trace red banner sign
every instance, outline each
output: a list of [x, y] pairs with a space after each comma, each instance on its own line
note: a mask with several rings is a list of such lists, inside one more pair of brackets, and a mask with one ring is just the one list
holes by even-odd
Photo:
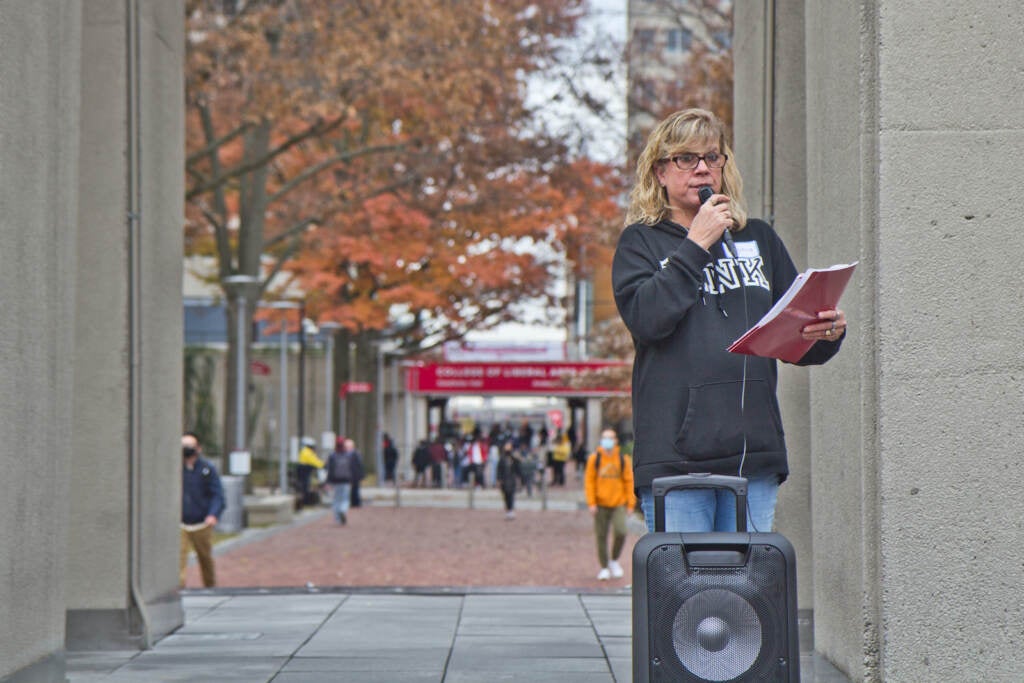
[[371, 393], [373, 390], [373, 384], [369, 382], [345, 382], [340, 385], [339, 392], [339, 396], [343, 398], [348, 394], [359, 393]]
[[262, 376], [269, 376], [271, 373], [271, 368], [267, 363], [257, 360], [252, 360], [250, 363], [250, 370], [252, 374]]
[[620, 382], [608, 372], [621, 376], [622, 369], [629, 364], [618, 361], [588, 361], [584, 362], [487, 363], [418, 363], [407, 366], [406, 384], [409, 392], [421, 394], [469, 394], [473, 395], [506, 394], [560, 396], [607, 396], [628, 394], [628, 390], [615, 386]]

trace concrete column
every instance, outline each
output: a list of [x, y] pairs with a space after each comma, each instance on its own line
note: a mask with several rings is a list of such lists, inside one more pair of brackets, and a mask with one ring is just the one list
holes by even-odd
[[869, 680], [874, 673], [879, 639], [874, 604], [879, 588], [873, 557], [878, 542], [873, 469], [878, 447], [873, 443], [875, 364], [873, 352], [876, 306], [872, 296], [877, 260], [870, 247], [875, 229], [875, 176], [873, 95], [876, 85], [868, 4], [851, 2], [828, 5], [806, 4], [806, 25], [802, 39], [807, 51], [807, 175], [808, 249], [810, 257], [823, 262], [861, 261], [842, 303], [851, 325], [841, 354], [811, 378], [815, 608], [815, 647], [856, 680]]
[[588, 455], [596, 449], [599, 444], [600, 439], [600, 435], [606, 425], [602, 422], [602, 406], [603, 398], [586, 397], [585, 402], [586, 424], [586, 433], [584, 436], [584, 442], [587, 448]]
[[177, 0], [90, 0], [84, 19], [82, 46], [82, 142], [77, 267], [72, 480], [67, 592], [67, 648], [141, 647], [183, 623], [177, 591], [180, 506], [180, 450], [182, 371], [181, 263], [183, 212], [183, 4]]
[[1024, 395], [1017, 380], [1024, 366], [1017, 320], [1024, 318], [1020, 262], [1024, 250], [1022, 178], [1024, 174], [1024, 55], [1024, 13], [1014, 0], [960, 3], [922, 0], [913, 3], [871, 2], [862, 16], [862, 42], [871, 50], [860, 73], [877, 74], [876, 85], [862, 96], [862, 157], [878, 162], [865, 177], [861, 195], [864, 256], [875, 258], [862, 299], [876, 310], [862, 355], [875, 369], [862, 383], [864, 397], [869, 408], [862, 432], [875, 450], [868, 468], [877, 489], [865, 491], [879, 532], [869, 577], [879, 581], [874, 625], [880, 630], [879, 680], [1024, 680], [1021, 635], [1024, 631], [1024, 602], [1016, 598], [1024, 579], [1021, 551], [1024, 478], [1022, 467]]
[[[1024, 508], [1020, 459], [1024, 435], [1018, 427], [1024, 396], [1014, 379], [1024, 366], [1015, 321], [1024, 315], [1017, 265], [1024, 237], [1016, 225], [1024, 207], [1018, 184], [1024, 168], [1024, 111], [1021, 106], [1024, 18], [1013, 1], [962, 3], [928, 0], [911, 3], [864, 0], [846, 3], [805, 2], [803, 29], [784, 27], [776, 10], [774, 65], [777, 71], [783, 51], [805, 49], [806, 121], [780, 115], [784, 93], [775, 85], [775, 152], [784, 131], [806, 127], [807, 261], [813, 265], [860, 259], [860, 265], [842, 302], [852, 325], [842, 353], [828, 365], [809, 373], [815, 647], [857, 681], [1024, 680], [1018, 635], [1024, 631], [1024, 606], [1014, 597], [1024, 577], [1018, 545]], [[737, 75], [764, 55], [736, 51]]]
[[78, 79], [81, 14], [78, 3], [5, 3], [0, 15], [0, 242], [0, 349], [0, 432], [2, 476], [0, 487], [0, 653], [0, 679], [16, 681], [63, 681], [65, 545], [67, 534], [67, 501], [71, 447], [72, 342], [74, 330], [73, 277], [76, 235], [79, 86]]
[[[744, 191], [752, 216], [771, 221], [784, 241], [798, 269], [831, 265], [807, 259], [805, 99], [802, 4], [777, 2], [737, 3], [735, 14], [734, 148], [744, 181]], [[780, 365], [779, 398], [784, 421], [791, 475], [780, 491], [775, 527], [792, 542], [797, 552], [798, 606], [801, 613], [801, 637], [804, 649], [812, 647], [814, 576], [812, 558], [809, 376], [819, 370]], [[776, 41], [776, 34], [786, 37]]]

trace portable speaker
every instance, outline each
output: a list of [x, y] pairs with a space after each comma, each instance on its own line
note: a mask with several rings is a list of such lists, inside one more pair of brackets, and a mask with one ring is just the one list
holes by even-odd
[[[799, 647], [797, 628], [795, 550], [781, 533], [746, 533], [746, 479], [713, 475], [690, 475], [655, 479], [652, 486], [655, 504], [655, 532], [644, 535], [633, 548], [633, 682], [697, 682], [783, 681], [799, 683]], [[736, 495], [738, 532], [664, 533], [664, 497], [669, 491], [688, 488], [728, 488]]]

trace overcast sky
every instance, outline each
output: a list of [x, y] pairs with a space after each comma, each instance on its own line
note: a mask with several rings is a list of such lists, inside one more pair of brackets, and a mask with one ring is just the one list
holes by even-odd
[[[578, 103], [569, 92], [563, 77], [532, 79], [529, 83], [528, 104], [537, 109], [548, 127], [558, 136], [571, 142], [581, 144], [584, 155], [602, 161], [618, 161], [625, 155], [625, 71], [622, 67], [613, 79], [608, 79], [603, 75], [577, 70], [568, 75], [577, 91], [604, 102], [611, 116], [606, 121], [593, 115]], [[597, 49], [610, 60], [617, 61], [621, 56], [626, 30], [626, 0], [589, 0], [590, 9], [586, 21], [581, 22], [578, 40], [566, 43], [567, 61], [571, 63], [582, 60], [586, 51]]]
[[[539, 108], [545, 120], [557, 129], [565, 126], [586, 139], [585, 147], [588, 155], [601, 161], [621, 161], [625, 154], [625, 70], [618, 77], [610, 81], [587, 74], [575, 74], [577, 87], [605, 101], [612, 114], [611, 120], [604, 121], [575, 106], [567, 99], [552, 103], [552, 95], [563, 87], [560, 83], [531, 83], [531, 102]], [[588, 19], [581, 27], [581, 46], [597, 42], [609, 50], [621, 54], [626, 34], [626, 0], [589, 0], [591, 8]], [[466, 336], [469, 341], [490, 341], [507, 343], [511, 341], [566, 341], [565, 325], [551, 326], [528, 325], [512, 323], [487, 331], [473, 332]], [[542, 317], [543, 311], [538, 309], [535, 314]]]

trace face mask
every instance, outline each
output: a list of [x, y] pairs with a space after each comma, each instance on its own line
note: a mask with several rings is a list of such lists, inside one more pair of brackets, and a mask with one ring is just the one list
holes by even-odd
[[600, 441], [600, 445], [603, 449], [607, 450], [611, 450], [615, 445], [615, 440], [612, 438], [602, 438]]
[[183, 458], [187, 458], [191, 457], [197, 453], [196, 448], [192, 447], [183, 447]]

